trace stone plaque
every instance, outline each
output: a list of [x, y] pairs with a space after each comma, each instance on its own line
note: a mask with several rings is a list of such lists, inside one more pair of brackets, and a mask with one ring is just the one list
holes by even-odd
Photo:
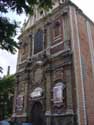
[[53, 90], [53, 97], [54, 103], [61, 103], [63, 99], [62, 98], [62, 86], [56, 86], [58, 87], [54, 87]]
[[58, 82], [53, 88], [53, 100], [54, 104], [58, 103], [62, 103], [63, 101], [63, 97], [64, 99], [63, 95], [64, 85], [62, 82]]
[[42, 96], [42, 92], [43, 92], [42, 88], [38, 87], [34, 89], [34, 90], [30, 95], [31, 98], [41, 97]]
[[35, 72], [34, 76], [35, 74], [34, 79], [34, 80], [36, 83], [40, 83], [42, 79], [43, 73], [42, 69], [40, 68], [38, 68]]
[[26, 83], [23, 82], [19, 83], [19, 93], [21, 93], [21, 94], [25, 92], [25, 84]]
[[18, 111], [22, 111], [23, 110], [24, 102], [24, 96], [22, 95], [18, 95], [16, 98], [16, 110]]
[[62, 68], [58, 70], [56, 70], [54, 71], [53, 76], [54, 81], [58, 80], [56, 79], [58, 78], [59, 79], [63, 79], [64, 75], [63, 77], [63, 73]]

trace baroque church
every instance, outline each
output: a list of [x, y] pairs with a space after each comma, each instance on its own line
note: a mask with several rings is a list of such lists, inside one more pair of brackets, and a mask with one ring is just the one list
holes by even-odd
[[13, 111], [12, 119], [16, 121], [25, 123], [26, 122], [31, 123], [34, 125], [94, 125], [94, 24], [75, 4], [68, 0], [53, 0], [54, 4], [52, 9], [47, 12], [43, 10], [39, 10], [35, 6], [34, 15], [29, 17], [28, 21], [24, 24], [21, 35], [19, 37], [20, 48], [19, 50], [17, 63], [16, 80], [15, 94], [14, 98]]

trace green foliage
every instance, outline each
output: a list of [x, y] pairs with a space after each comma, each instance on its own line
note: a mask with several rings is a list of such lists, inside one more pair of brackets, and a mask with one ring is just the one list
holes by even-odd
[[12, 53], [13, 55], [16, 51], [16, 48], [18, 48], [18, 46], [16, 42], [13, 37], [14, 36], [16, 35], [16, 27], [17, 27], [16, 23], [10, 23], [8, 19], [4, 17], [0, 17], [0, 49], [4, 49]]
[[[52, 8], [52, 0], [0, 0], [0, 49], [4, 49], [4, 50], [8, 51], [13, 54], [17, 51], [16, 50], [19, 46], [15, 40], [14, 39], [14, 38], [16, 34], [17, 23], [15, 22], [10, 22], [10, 20], [3, 15], [9, 12], [9, 10], [16, 11], [18, 15], [19, 14], [20, 14], [24, 12], [27, 14], [33, 14], [33, 11], [36, 4], [39, 9], [42, 8], [46, 10], [49, 10], [47, 9]], [[6, 106], [3, 105], [6, 104], [7, 104], [7, 108], [6, 111], [9, 112], [11, 108], [8, 107], [11, 105], [11, 101], [9, 97], [9, 95], [14, 93], [14, 89], [15, 77], [13, 76], [7, 76], [5, 77], [4, 78], [0, 80], [0, 111], [1, 113], [4, 112]], [[0, 72], [2, 72], [2, 68], [0, 66]], [[2, 105], [1, 103], [2, 101]]]
[[19, 14], [20, 14], [24, 12], [27, 14], [33, 14], [34, 6], [36, 5], [39, 7], [37, 8], [42, 8], [48, 10], [50, 8], [52, 8], [52, 0], [0, 0], [0, 48], [8, 51], [12, 53], [13, 54], [15, 53], [17, 48], [18, 48], [18, 44], [17, 43], [14, 39], [15, 34], [16, 36], [16, 31], [17, 25], [14, 21], [14, 23], [10, 22], [7, 18], [3, 16], [4, 13], [8, 13], [9, 10], [16, 11], [18, 15]]
[[3, 119], [5, 116], [10, 116], [12, 114], [13, 100], [14, 93], [15, 81], [15, 76], [13, 75], [9, 76], [7, 76], [1, 79], [0, 82], [0, 115]]
[[12, 93], [10, 94], [14, 93], [14, 91], [15, 79], [14, 75], [10, 75], [12, 76], [6, 76], [2, 79], [0, 81], [0, 95], [5, 94]]
[[8, 8], [10, 8], [10, 9], [15, 11], [19, 14], [23, 13], [21, 12], [31, 13], [31, 10], [32, 12], [35, 5], [36, 5], [41, 8], [45, 8], [43, 9], [47, 8], [45, 9], [50, 8], [52, 8], [52, 0], [1, 0], [1, 2], [0, 3], [1, 3], [0, 7], [1, 9], [0, 10], [3, 12], [8, 12]]

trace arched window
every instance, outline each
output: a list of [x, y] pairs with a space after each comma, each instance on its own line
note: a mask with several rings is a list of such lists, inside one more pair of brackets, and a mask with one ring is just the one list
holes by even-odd
[[34, 39], [34, 54], [35, 54], [43, 50], [43, 31], [42, 30], [38, 30], [35, 34]]
[[57, 82], [53, 88], [53, 102], [56, 103], [62, 103], [64, 98], [64, 92], [65, 86], [63, 82]]

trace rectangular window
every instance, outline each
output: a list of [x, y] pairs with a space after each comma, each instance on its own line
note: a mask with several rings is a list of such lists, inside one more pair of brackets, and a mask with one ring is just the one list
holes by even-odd
[[38, 30], [35, 34], [34, 39], [34, 54], [35, 54], [43, 50], [43, 31], [42, 30]]

